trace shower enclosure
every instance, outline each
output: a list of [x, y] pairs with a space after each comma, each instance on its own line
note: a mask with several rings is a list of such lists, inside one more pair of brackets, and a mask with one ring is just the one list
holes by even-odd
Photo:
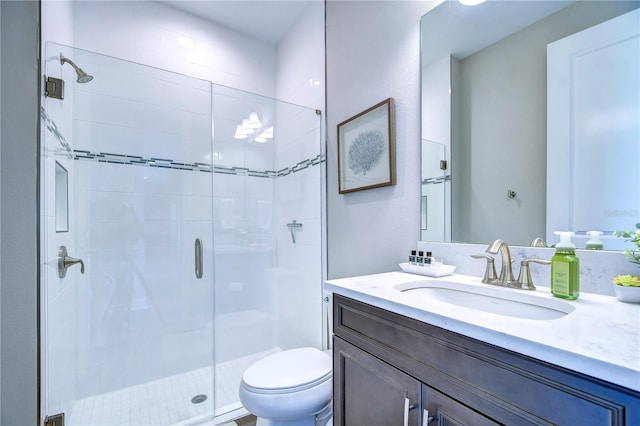
[[[49, 42], [44, 47], [44, 72], [49, 79], [41, 111], [41, 309], [42, 415], [55, 419], [63, 412], [66, 425], [211, 424], [242, 414], [237, 392], [243, 370], [257, 359], [280, 350], [302, 346], [322, 347], [322, 276], [321, 191], [324, 160], [321, 144], [321, 116], [314, 110], [111, 57]], [[69, 60], [95, 78], [89, 82], [78, 81]], [[63, 96], [57, 94], [64, 79]]]
[[451, 203], [450, 196], [451, 177], [449, 170], [447, 148], [444, 144], [422, 138], [421, 144], [422, 159], [421, 172], [421, 241], [450, 241], [451, 237], [450, 226], [450, 207]]

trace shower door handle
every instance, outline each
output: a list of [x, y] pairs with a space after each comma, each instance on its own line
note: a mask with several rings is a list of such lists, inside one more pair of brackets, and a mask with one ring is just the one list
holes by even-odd
[[201, 239], [197, 238], [195, 240], [195, 275], [197, 279], [201, 279], [203, 275], [203, 258], [202, 243]]
[[68, 268], [76, 264], [80, 264], [81, 268], [80, 272], [84, 275], [85, 269], [84, 262], [80, 259], [73, 258], [67, 255], [67, 250], [66, 246], [60, 246], [58, 250], [58, 274], [59, 278], [66, 278], [66, 273]]

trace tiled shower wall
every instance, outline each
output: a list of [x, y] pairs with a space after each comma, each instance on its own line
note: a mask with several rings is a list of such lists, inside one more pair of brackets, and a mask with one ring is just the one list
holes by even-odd
[[195, 238], [203, 239], [205, 259], [212, 259], [212, 251], [210, 174], [176, 170], [78, 161], [75, 167], [77, 180], [76, 204], [79, 239], [76, 250], [86, 256], [87, 270], [84, 286], [79, 286], [77, 296], [77, 338], [78, 398], [139, 384], [171, 374], [176, 374], [212, 364], [213, 355], [212, 262], [204, 262], [204, 280], [196, 280], [193, 270], [193, 246]]
[[[325, 111], [324, 19], [324, 2], [311, 2], [284, 38], [276, 45], [254, 39], [169, 7], [159, 2], [117, 2], [73, 2], [74, 26], [74, 42], [76, 46], [205, 79], [223, 85]], [[300, 288], [300, 275], [283, 272], [305, 268], [303, 286], [318, 293], [318, 304], [326, 265], [322, 245], [325, 237], [320, 233], [319, 239], [306, 255], [306, 261], [284, 255], [278, 255], [279, 279], [290, 283], [283, 288]], [[325, 155], [324, 141], [312, 149], [316, 152], [284, 152], [297, 149], [289, 144], [282, 146], [280, 137], [278, 152], [271, 153], [270, 162], [278, 161], [278, 166], [290, 167], [303, 160]], [[221, 177], [215, 183], [217, 194], [229, 193], [244, 181], [253, 181], [259, 194], [251, 202], [260, 203], [254, 211], [269, 209], [268, 205], [260, 200], [273, 190], [267, 182], [256, 183], [256, 178], [242, 177], [232, 181], [231, 177]], [[272, 207], [273, 223], [280, 235], [288, 231], [284, 224], [300, 214], [295, 211]], [[319, 235], [325, 217], [319, 206], [314, 221], [307, 221], [302, 239], [310, 235], [312, 223]], [[175, 41], [181, 35], [189, 35], [197, 46], [191, 50], [180, 48]], [[321, 170], [319, 193], [321, 205], [325, 206], [324, 165]], [[321, 142], [325, 140], [324, 127], [325, 116], [321, 114], [318, 118]], [[280, 307], [289, 306], [285, 291], [277, 302]], [[216, 235], [224, 239], [228, 238], [231, 231], [216, 229]], [[293, 175], [278, 179], [278, 182], [296, 181], [299, 177]], [[223, 203], [229, 209], [230, 201], [216, 198], [216, 207]], [[237, 289], [236, 281], [230, 279], [227, 285]], [[304, 170], [302, 174], [315, 174], [314, 170]], [[311, 328], [319, 331], [321, 326], [319, 322]], [[293, 192], [284, 196], [293, 201]], [[287, 131], [280, 129], [280, 136], [286, 136]], [[256, 253], [257, 258], [263, 257], [265, 253]], [[301, 242], [296, 252], [300, 255]], [[227, 156], [227, 165], [233, 164]], [[287, 322], [284, 316], [279, 322]], [[235, 167], [242, 162], [233, 162]]]
[[[315, 297], [308, 297], [315, 282], [321, 279], [321, 177], [323, 160], [320, 151], [321, 115], [313, 110], [228, 89], [164, 72], [144, 73], [144, 67], [61, 46], [64, 53], [105, 72], [99, 85], [74, 86], [71, 152], [74, 175], [73, 231], [76, 235], [74, 251], [83, 254], [88, 267], [82, 285], [76, 285], [74, 305], [78, 308], [71, 323], [78, 340], [67, 349], [79, 368], [74, 395], [79, 398], [125, 388], [209, 365], [214, 361], [221, 362], [265, 350], [305, 345], [319, 346], [321, 339], [321, 305], [319, 287]], [[235, 109], [233, 102], [245, 96], [265, 112], [263, 119], [271, 118], [277, 137], [265, 145], [235, 140], [225, 130], [226, 113]], [[295, 214], [304, 225], [294, 246], [289, 234], [278, 232], [274, 212]], [[195, 238], [204, 240], [205, 277], [202, 281], [194, 279], [191, 247]], [[214, 87], [213, 105], [222, 104], [219, 116], [214, 107], [215, 151], [211, 152], [209, 87]], [[131, 87], [116, 87], [122, 73], [131, 75]], [[283, 144], [276, 162], [274, 143]], [[48, 136], [54, 141], [59, 135], [52, 130]], [[56, 129], [55, 122], [49, 118], [49, 127]]]
[[[226, 332], [235, 338], [233, 345], [219, 345], [216, 360], [223, 361], [231, 357], [246, 355], [247, 347], [264, 350], [305, 345], [319, 346], [321, 342], [321, 290], [322, 268], [320, 220], [322, 216], [321, 179], [324, 162], [320, 143], [321, 115], [312, 109], [215, 86], [214, 99], [216, 173], [214, 179], [214, 224], [216, 271], [216, 339]], [[263, 122], [263, 128], [273, 126], [274, 138], [258, 144], [250, 138], [239, 140], [231, 137], [237, 121], [235, 111], [241, 111], [244, 104], [251, 104]], [[300, 223], [303, 218], [307, 225], [295, 230], [297, 252], [282, 251], [293, 244], [287, 224], [295, 220]], [[291, 188], [286, 184], [305, 178], [311, 182], [303, 188]], [[304, 261], [296, 257], [295, 253], [306, 255]]]
[[[279, 313], [278, 318], [279, 343], [282, 349], [303, 346], [318, 346], [322, 338], [322, 302], [321, 281], [323, 277], [322, 270], [322, 221], [323, 167], [309, 165], [296, 172], [280, 177], [276, 181], [275, 201], [276, 209], [275, 231], [277, 238], [277, 262], [278, 268], [277, 289], [278, 295], [276, 309]], [[320, 150], [320, 132], [322, 116], [312, 111], [300, 111], [294, 119], [287, 122], [282, 122], [282, 130], [288, 137], [277, 144], [276, 166], [279, 170], [287, 164], [296, 164], [305, 159], [318, 157]], [[294, 222], [303, 226], [291, 229], [286, 225]], [[280, 109], [290, 109], [289, 105], [279, 105]], [[282, 114], [285, 118], [291, 114]]]
[[[278, 244], [278, 264], [281, 269], [279, 290], [280, 330], [279, 341], [283, 350], [292, 346], [308, 345], [317, 346], [319, 336], [325, 335], [323, 341], [327, 341], [327, 329], [318, 318], [326, 319], [329, 315], [330, 303], [322, 303], [322, 283], [326, 277], [325, 218], [324, 211], [326, 192], [326, 168], [323, 163], [322, 167], [311, 167], [278, 179], [276, 183], [276, 228]], [[278, 99], [314, 108], [320, 113], [316, 117], [304, 115], [318, 127], [315, 133], [298, 134], [277, 144], [276, 164], [279, 168], [319, 155], [324, 159], [326, 155], [325, 111], [325, 38], [324, 1], [312, 1], [301, 16], [277, 47], [276, 64], [276, 90]], [[303, 225], [296, 234], [296, 245], [292, 243], [287, 224], [294, 219]], [[302, 290], [310, 293], [311, 297], [301, 298]], [[318, 143], [306, 142], [318, 138]]]
[[[84, 258], [87, 273], [80, 277], [74, 270], [61, 282], [71, 289], [61, 305], [49, 286], [47, 327], [62, 343], [50, 340], [48, 366], [51, 386], [63, 383], [67, 390], [58, 394], [73, 399], [146, 382], [165, 374], [175, 374], [211, 364], [213, 357], [212, 261], [204, 264], [206, 281], [195, 280], [193, 269], [193, 241], [202, 238], [206, 258], [212, 259], [212, 172], [202, 173], [197, 163], [204, 164], [211, 159], [211, 87], [209, 83], [49, 43], [48, 52], [61, 52], [83, 64], [97, 76], [90, 85], [68, 87], [65, 101], [47, 101], [54, 115], [45, 122], [60, 132], [48, 131], [46, 144], [53, 149], [64, 136], [72, 151], [56, 152], [55, 159], [64, 163], [70, 172], [70, 228], [68, 233], [55, 233], [56, 241], [69, 236], [70, 255]], [[73, 114], [70, 127], [56, 124], [56, 105], [63, 102]], [[56, 357], [57, 346], [62, 346], [67, 359], [73, 361], [75, 371], [68, 371], [64, 358]], [[56, 312], [67, 307], [61, 316]], [[58, 316], [66, 321], [59, 325]], [[59, 377], [61, 370], [67, 377]]]

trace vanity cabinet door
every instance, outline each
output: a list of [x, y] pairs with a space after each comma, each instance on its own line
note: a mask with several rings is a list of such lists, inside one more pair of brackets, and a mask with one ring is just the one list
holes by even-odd
[[423, 403], [426, 411], [423, 413], [431, 420], [423, 424], [435, 425], [458, 426], [498, 426], [499, 424], [468, 407], [426, 385], [423, 385]]
[[334, 425], [346, 426], [385, 425], [408, 425], [419, 426], [422, 412], [421, 399], [421, 383], [412, 377], [339, 338], [334, 336]]

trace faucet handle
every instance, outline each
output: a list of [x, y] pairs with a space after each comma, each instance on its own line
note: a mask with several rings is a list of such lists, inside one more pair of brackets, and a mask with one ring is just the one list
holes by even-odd
[[482, 278], [482, 283], [492, 283], [496, 281], [497, 277], [495, 266], [495, 259], [491, 256], [487, 254], [481, 253], [476, 254], [472, 254], [470, 257], [478, 259], [486, 259], [487, 263], [483, 279]]
[[536, 237], [530, 244], [531, 247], [547, 247], [547, 245], [543, 239], [539, 237]]
[[518, 287], [523, 289], [530, 290], [536, 290], [535, 286], [532, 279], [529, 266], [530, 263], [537, 263], [547, 265], [551, 264], [551, 261], [542, 259], [534, 258], [529, 258], [521, 261], [521, 266], [519, 274], [517, 279], [517, 283]]

